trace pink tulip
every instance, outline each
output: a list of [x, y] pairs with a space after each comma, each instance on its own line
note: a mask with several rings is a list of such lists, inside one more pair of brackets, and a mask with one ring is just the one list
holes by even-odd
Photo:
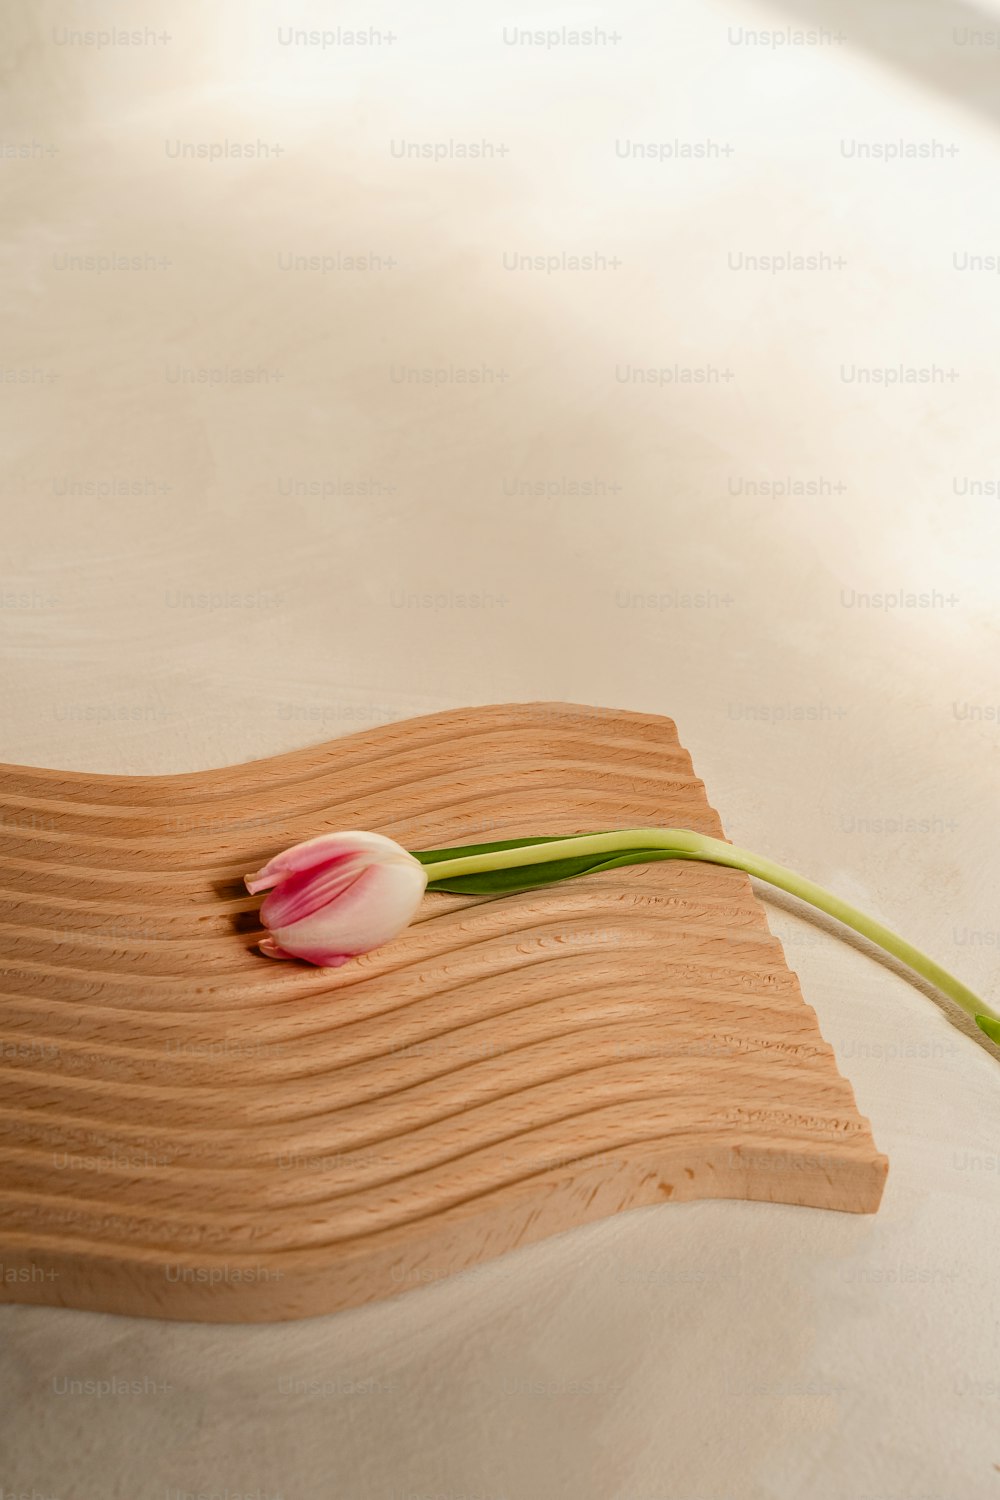
[[367, 832], [353, 831], [325, 834], [289, 848], [271, 859], [261, 870], [244, 878], [250, 894], [270, 890], [260, 909], [260, 919], [270, 934], [259, 944], [261, 953], [276, 959], [301, 958], [317, 966], [336, 967], [387, 942], [407, 926], [419, 906], [427, 884], [427, 871], [411, 854], [386, 836]]

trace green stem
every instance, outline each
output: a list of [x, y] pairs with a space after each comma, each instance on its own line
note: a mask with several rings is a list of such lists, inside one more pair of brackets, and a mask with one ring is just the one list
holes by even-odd
[[931, 958], [880, 923], [818, 885], [776, 863], [718, 839], [681, 829], [634, 829], [560, 839], [439, 861], [431, 865], [431, 884], [466, 875], [547, 863], [559, 859], [640, 849], [668, 851], [676, 857], [713, 863], [739, 869], [794, 895], [845, 924], [913, 969], [954, 1001], [964, 1011], [975, 1019], [983, 1031], [995, 1041], [1000, 1041], [1000, 1022], [983, 1000]]

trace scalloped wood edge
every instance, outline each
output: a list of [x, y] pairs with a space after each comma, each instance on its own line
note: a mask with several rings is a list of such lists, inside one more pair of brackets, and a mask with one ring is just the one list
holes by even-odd
[[19, 767], [0, 768], [3, 1053], [0, 1057], [0, 1299], [201, 1321], [270, 1321], [313, 1316], [419, 1286], [550, 1235], [636, 1206], [714, 1197], [748, 1198], [859, 1212], [878, 1208], [887, 1168], [745, 875], [689, 861], [636, 866], [501, 900], [428, 894], [417, 922], [393, 944], [333, 972], [268, 962], [257, 955], [258, 923], [240, 878], [277, 849], [330, 828], [373, 827], [412, 847], [659, 823], [725, 835], [670, 721], [654, 715], [536, 702], [455, 710], [370, 730], [264, 761], [180, 776], [122, 778]]

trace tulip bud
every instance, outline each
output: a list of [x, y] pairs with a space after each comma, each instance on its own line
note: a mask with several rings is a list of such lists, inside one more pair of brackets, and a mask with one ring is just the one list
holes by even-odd
[[416, 858], [388, 837], [368, 832], [350, 831], [322, 835], [282, 851], [257, 872], [244, 877], [248, 891], [270, 890], [260, 909], [260, 920], [270, 933], [259, 945], [262, 954], [275, 959], [300, 958], [317, 966], [336, 967], [387, 942], [406, 927], [418, 909], [427, 884], [427, 871]]

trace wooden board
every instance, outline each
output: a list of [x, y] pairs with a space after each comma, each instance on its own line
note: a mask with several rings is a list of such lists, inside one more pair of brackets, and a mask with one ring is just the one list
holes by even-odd
[[12, 767], [0, 771], [3, 1056], [0, 1060], [0, 1298], [166, 1318], [256, 1322], [306, 1317], [407, 1290], [559, 1231], [636, 1206], [712, 1197], [752, 1198], [859, 1212], [877, 1208], [887, 1168], [745, 875], [691, 862], [635, 866], [502, 900], [428, 894], [416, 923], [394, 943], [332, 972], [265, 960], [256, 953], [258, 899], [247, 897], [241, 878], [282, 847], [330, 829], [377, 829], [411, 848], [652, 824], [724, 833], [669, 719], [634, 713], [538, 702], [473, 708], [384, 726], [276, 758], [198, 774], [126, 778]]

